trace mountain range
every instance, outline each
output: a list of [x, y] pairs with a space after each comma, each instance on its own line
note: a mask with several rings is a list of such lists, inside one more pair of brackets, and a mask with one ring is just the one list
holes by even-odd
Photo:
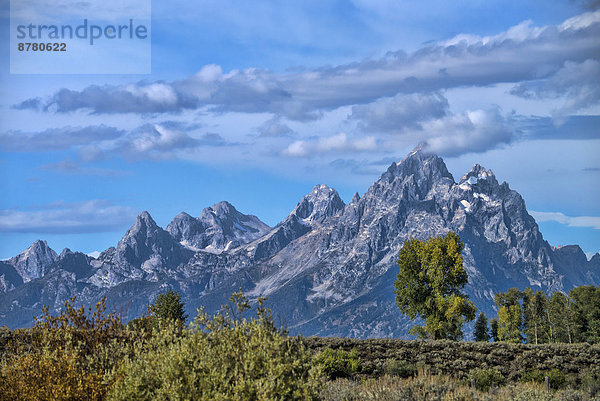
[[455, 231], [464, 242], [463, 258], [470, 279], [464, 291], [481, 311], [494, 316], [493, 294], [512, 287], [541, 289], [548, 292], [567, 291], [578, 285], [600, 283], [600, 253], [588, 260], [579, 245], [552, 247], [544, 240], [534, 219], [528, 213], [523, 198], [505, 182], [500, 184], [492, 172], [477, 164], [456, 182], [440, 157], [417, 149], [398, 163], [393, 163], [361, 197], [357, 192], [347, 205], [336, 191], [325, 185], [316, 185], [297, 205], [283, 221], [271, 228], [255, 216], [242, 214], [226, 201], [203, 210], [198, 218], [181, 212], [163, 230], [148, 213], [143, 211], [115, 247], [108, 248], [96, 258], [66, 249], [58, 254], [40, 239], [16, 257], [0, 262], [0, 325], [19, 327], [31, 325], [33, 316], [40, 314], [43, 305], [58, 311], [66, 299], [77, 295], [77, 302], [89, 305], [106, 296], [109, 308], [117, 310], [125, 321], [140, 316], [157, 294], [167, 288], [173, 288], [181, 293], [189, 315], [194, 317], [196, 308], [203, 306], [210, 312], [215, 310], [240, 288], [252, 300], [264, 295], [276, 319], [291, 332], [306, 335], [364, 337], [406, 337], [410, 323], [396, 307], [393, 283], [398, 270], [396, 261], [403, 243], [410, 238], [425, 239]]

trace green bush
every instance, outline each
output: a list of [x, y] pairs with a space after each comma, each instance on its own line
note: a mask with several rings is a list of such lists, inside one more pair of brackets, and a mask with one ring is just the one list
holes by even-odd
[[596, 396], [600, 396], [600, 366], [595, 366], [587, 369], [582, 372], [580, 377], [581, 383], [581, 388], [588, 390], [592, 397]]
[[487, 369], [477, 368], [470, 371], [468, 378], [470, 383], [473, 379], [475, 381], [475, 385], [478, 390], [484, 391], [488, 391], [492, 385], [497, 387], [503, 385], [506, 381], [504, 376], [496, 369]]
[[566, 383], [566, 375], [557, 369], [553, 369], [546, 373], [549, 377], [549, 384], [552, 389], [559, 389], [564, 387]]
[[123, 327], [119, 318], [113, 313], [106, 315], [104, 299], [96, 305], [95, 312], [90, 308], [74, 308], [74, 298], [65, 303], [65, 309], [57, 316], [52, 316], [45, 307], [42, 316], [36, 319], [36, 323], [32, 329], [15, 331], [0, 362], [0, 400], [33, 400], [37, 401], [52, 400], [83, 400], [88, 401], [103, 400], [112, 383], [112, 376], [108, 374], [128, 353], [128, 339], [123, 334]]
[[349, 352], [342, 350], [334, 350], [330, 348], [326, 348], [315, 357], [316, 364], [320, 366], [325, 374], [331, 379], [343, 377], [349, 377], [354, 373], [360, 372], [361, 368], [361, 362], [356, 348]]
[[384, 369], [385, 373], [391, 376], [397, 376], [402, 378], [406, 378], [414, 376], [417, 372], [417, 368], [412, 364], [404, 360], [393, 359], [385, 362]]
[[[136, 348], [135, 357], [128, 360], [115, 372], [117, 379], [109, 395], [108, 400], [304, 400], [316, 399], [321, 385], [321, 373], [319, 367], [314, 365], [310, 354], [298, 338], [290, 338], [275, 328], [270, 312], [262, 306], [262, 300], [258, 299], [257, 318], [245, 319], [234, 318], [231, 308], [226, 307], [214, 316], [209, 316], [201, 309], [190, 330], [181, 331], [176, 322], [162, 325], [145, 346]], [[240, 315], [249, 305], [240, 292], [231, 297]]]
[[545, 377], [548, 376], [549, 380], [549, 384], [550, 388], [555, 389], [559, 389], [564, 387], [566, 383], [566, 375], [557, 369], [553, 369], [549, 371], [541, 371], [536, 369], [523, 372], [520, 379], [521, 382], [530, 382], [545, 383]]
[[545, 376], [542, 371], [536, 369], [534, 370], [527, 370], [523, 372], [522, 373], [520, 379], [521, 382], [530, 382], [543, 383], [545, 379]]

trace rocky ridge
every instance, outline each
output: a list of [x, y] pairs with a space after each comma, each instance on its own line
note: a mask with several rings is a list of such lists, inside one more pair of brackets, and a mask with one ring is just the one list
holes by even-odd
[[451, 230], [457, 232], [465, 244], [463, 256], [470, 279], [465, 291], [482, 311], [493, 313], [493, 294], [510, 288], [530, 286], [548, 291], [567, 291], [575, 285], [600, 283], [600, 253], [588, 261], [578, 245], [554, 248], [544, 240], [534, 219], [528, 214], [523, 198], [505, 182], [500, 184], [491, 171], [476, 165], [456, 183], [440, 157], [415, 150], [400, 162], [392, 164], [361, 198], [357, 193], [347, 205], [335, 190], [324, 185], [316, 185], [279, 224], [271, 228], [254, 216], [242, 214], [225, 201], [203, 210], [198, 219], [181, 212], [164, 230], [144, 211], [116, 246], [106, 250], [96, 259], [66, 250], [58, 256], [40, 240], [22, 254], [0, 264], [0, 325], [25, 326], [44, 303], [56, 309], [70, 296], [77, 295], [80, 302], [91, 303], [103, 296], [127, 319], [138, 316], [161, 289], [171, 287], [181, 291], [191, 315], [199, 305], [213, 311], [240, 287], [252, 298], [265, 295], [276, 319], [294, 333], [364, 337], [407, 336], [407, 322], [395, 306], [393, 290], [397, 256], [405, 239], [443, 235]]

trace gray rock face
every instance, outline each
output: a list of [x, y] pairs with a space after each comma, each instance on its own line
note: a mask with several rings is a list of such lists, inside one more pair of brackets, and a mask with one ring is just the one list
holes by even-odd
[[218, 253], [238, 247], [260, 237], [269, 231], [270, 227], [265, 224], [255, 216], [242, 214], [233, 207], [230, 203], [223, 201], [203, 210], [199, 218], [195, 218], [183, 212], [176, 216], [165, 230], [183, 245], [195, 251], [201, 250]]
[[14, 267], [14, 266], [4, 262], [0, 262], [0, 294], [14, 289], [23, 284], [23, 280], [22, 278]]
[[57, 258], [57, 254], [48, 246], [46, 241], [37, 240], [29, 248], [20, 254], [8, 260], [8, 264], [12, 265], [25, 283], [37, 278], [42, 277], [47, 271], [47, 270]]
[[271, 229], [255, 217], [241, 214], [225, 201], [206, 209], [197, 219], [181, 212], [163, 231], [146, 212], [141, 214], [116, 247], [107, 249], [95, 260], [65, 251], [43, 276], [0, 293], [0, 323], [15, 326], [26, 324], [22, 317], [32, 313], [46, 299], [54, 306], [71, 294], [78, 294], [80, 301], [88, 304], [103, 296], [128, 319], [138, 316], [147, 302], [162, 288], [173, 287], [181, 291], [191, 316], [201, 304], [212, 312], [240, 287], [252, 298], [266, 296], [273, 315], [293, 333], [363, 337], [406, 337], [409, 324], [396, 307], [393, 284], [397, 271], [396, 260], [403, 243], [410, 238], [424, 239], [456, 231], [465, 244], [463, 255], [470, 280], [465, 290], [481, 311], [493, 314], [493, 295], [508, 288], [529, 286], [547, 291], [567, 291], [575, 285], [596, 284], [600, 281], [600, 254], [588, 261], [577, 245], [553, 249], [544, 240], [535, 221], [527, 212], [524, 199], [506, 183], [499, 184], [493, 173], [477, 164], [456, 183], [440, 157], [415, 150], [400, 162], [392, 164], [362, 197], [357, 194], [345, 205], [335, 190], [323, 185], [315, 186], [280, 224]]
[[317, 222], [322, 223], [327, 219], [337, 214], [344, 209], [345, 205], [337, 192], [326, 185], [316, 185], [311, 192], [302, 198], [292, 213], [293, 214], [306, 223]]
[[143, 211], [137, 218], [135, 223], [126, 233], [115, 248], [110, 248], [102, 253], [92, 264], [97, 270], [88, 281], [95, 286], [109, 288], [126, 281], [135, 280], [157, 281], [167, 276], [168, 271], [173, 270], [185, 263], [193, 256], [194, 252], [185, 248], [168, 233], [157, 225], [148, 212]]

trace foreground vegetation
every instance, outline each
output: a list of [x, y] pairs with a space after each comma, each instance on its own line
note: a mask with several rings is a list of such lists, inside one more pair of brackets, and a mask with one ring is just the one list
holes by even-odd
[[167, 292], [159, 297], [147, 315], [124, 326], [115, 314], [106, 314], [104, 302], [98, 303], [94, 309], [74, 308], [74, 300], [68, 301], [60, 315], [54, 317], [45, 310], [32, 329], [16, 330], [0, 329], [0, 400], [375, 400], [585, 400], [600, 399], [600, 346], [587, 344], [544, 345], [443, 341], [357, 340], [341, 338], [308, 338], [290, 337], [275, 327], [270, 312], [259, 302], [251, 318], [243, 318], [250, 306], [241, 293], [234, 294], [231, 304], [212, 316], [201, 310], [188, 327], [178, 294]]
[[[505, 343], [457, 342], [446, 340], [433, 341], [386, 339], [361, 339], [308, 337], [302, 340], [316, 355], [327, 349], [344, 356], [353, 353], [360, 362], [360, 368], [353, 371], [347, 370], [345, 376], [357, 379], [367, 379], [390, 375], [405, 377], [411, 377], [422, 371], [435, 375], [453, 376], [459, 379], [469, 378], [479, 370], [497, 371], [503, 378], [502, 384], [532, 381], [543, 382], [546, 376], [556, 377], [556, 388], [570, 386], [574, 388], [587, 387], [596, 384], [600, 385], [600, 344], [564, 344], [542, 345]], [[339, 378], [345, 374], [336, 374]]]
[[347, 401], [370, 400], [390, 401], [409, 400], [427, 401], [432, 400], [498, 401], [555, 401], [598, 400], [600, 397], [594, 397], [591, 392], [571, 389], [565, 389], [548, 392], [543, 385], [538, 383], [512, 383], [505, 386], [491, 388], [486, 391], [480, 391], [451, 376], [440, 376], [423, 373], [413, 377], [404, 379], [399, 377], [389, 376], [359, 382], [346, 379], [340, 379], [326, 384], [322, 393], [324, 401]]

